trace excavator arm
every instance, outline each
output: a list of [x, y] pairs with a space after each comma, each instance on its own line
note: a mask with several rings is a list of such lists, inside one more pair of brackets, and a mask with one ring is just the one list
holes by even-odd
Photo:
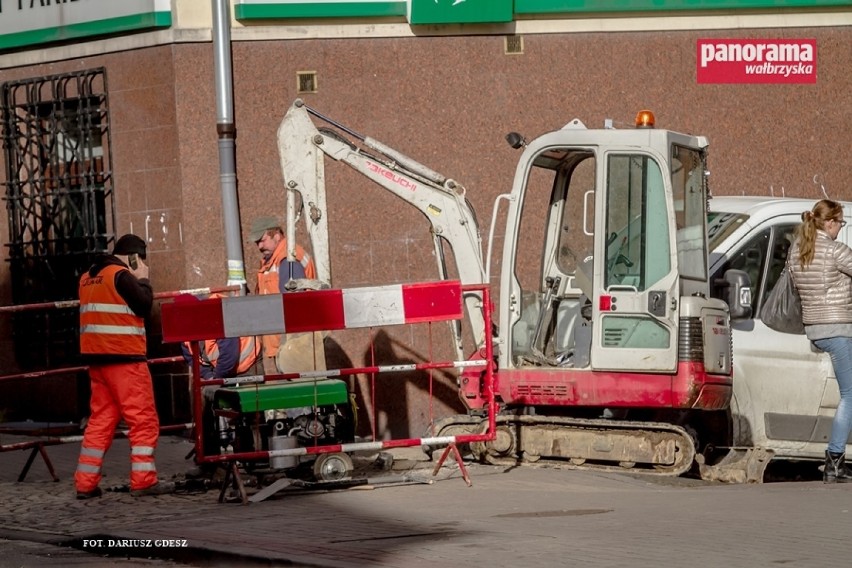
[[[458, 277], [463, 284], [481, 284], [486, 282], [479, 226], [473, 209], [465, 197], [465, 187], [372, 138], [362, 136], [318, 113], [297, 99], [287, 112], [278, 129], [278, 145], [283, 176], [287, 193], [287, 215], [288, 247], [295, 245], [296, 193], [300, 194], [307, 214], [306, 222], [316, 263], [318, 279], [332, 284], [324, 161], [325, 155], [348, 166], [417, 209], [428, 220], [440, 279], [450, 278], [442, 243], [451, 247]], [[481, 297], [470, 292], [465, 298], [466, 311], [473, 331], [475, 344], [479, 348], [484, 338], [484, 325], [480, 307]], [[464, 357], [460, 328], [454, 325], [453, 332], [458, 358]], [[336, 128], [316, 127], [314, 119], [320, 120]]]

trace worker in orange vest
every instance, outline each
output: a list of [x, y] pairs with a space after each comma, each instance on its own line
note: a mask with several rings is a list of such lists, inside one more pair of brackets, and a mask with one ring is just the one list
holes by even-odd
[[[256, 294], [274, 294], [287, 293], [286, 283], [292, 279], [316, 279], [316, 268], [312, 258], [298, 243], [295, 248], [295, 261], [288, 261], [287, 241], [278, 220], [273, 217], [261, 217], [253, 221], [249, 235], [250, 240], [255, 243], [263, 257], [257, 276]], [[265, 374], [275, 374], [279, 372], [275, 362], [281, 342], [281, 335], [263, 335], [262, 339], [263, 345], [263, 368]]]
[[[241, 375], [253, 369], [257, 361], [261, 351], [260, 345], [255, 336], [243, 337], [201, 341], [199, 347], [201, 378], [206, 379], [228, 378]], [[188, 363], [191, 361], [188, 342], [183, 345], [183, 354]]]
[[128, 425], [131, 450], [130, 490], [133, 496], [156, 495], [174, 491], [174, 483], [158, 482], [154, 457], [159, 435], [159, 421], [154, 400], [152, 380], [147, 364], [145, 322], [153, 305], [153, 291], [148, 278], [149, 270], [144, 261], [146, 257], [146, 242], [136, 235], [128, 234], [118, 239], [111, 254], [97, 254], [91, 268], [81, 276], [79, 285], [80, 313], [80, 352], [88, 364], [91, 386], [91, 414], [85, 430], [75, 477], [77, 499], [99, 497], [102, 493], [99, 486], [104, 457], [112, 443], [118, 423], [123, 418]]

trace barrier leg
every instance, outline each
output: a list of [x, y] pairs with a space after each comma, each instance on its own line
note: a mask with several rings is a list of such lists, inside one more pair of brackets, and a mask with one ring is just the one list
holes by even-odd
[[226, 472], [220, 492], [218, 502], [224, 503], [225, 493], [228, 489], [229, 485], [232, 485], [239, 493], [242, 504], [247, 504], [248, 500], [246, 492], [239, 473], [239, 468], [237, 462], [233, 461], [228, 463], [225, 466]]
[[433, 476], [437, 475], [438, 472], [442, 466], [449, 453], [452, 452], [462, 474], [462, 477], [469, 487], [472, 486], [466, 467], [464, 465], [460, 452], [459, 452], [455, 443], [450, 443], [445, 449], [437, 463], [433, 471]]
[[23, 482], [34, 460], [37, 452], [39, 453], [43, 459], [54, 482], [58, 482], [59, 481], [52, 464], [46, 452], [42, 443], [37, 443], [33, 448], [18, 478], [18, 482]]

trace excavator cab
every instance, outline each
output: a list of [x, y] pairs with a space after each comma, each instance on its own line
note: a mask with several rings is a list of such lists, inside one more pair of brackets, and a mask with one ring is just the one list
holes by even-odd
[[[662, 130], [587, 130], [577, 119], [563, 129], [538, 138], [526, 148], [519, 165], [514, 192], [516, 197], [509, 209], [500, 291], [508, 291], [508, 301], [501, 303], [501, 328], [511, 329], [511, 343], [500, 368], [551, 368], [642, 373], [676, 373], [683, 302], [710, 296], [707, 271], [705, 159], [704, 140]], [[711, 345], [714, 370], [730, 375], [730, 345]], [[725, 305], [715, 305], [718, 317], [726, 318]]]
[[[730, 324], [727, 304], [709, 296], [706, 226], [706, 139], [652, 128], [623, 129], [588, 129], [577, 119], [557, 131], [547, 133], [523, 145], [509, 201], [501, 266], [499, 312], [500, 329], [509, 331], [498, 354], [497, 394], [505, 406], [498, 420], [498, 441], [474, 449], [487, 461], [557, 459], [586, 467], [631, 468], [676, 476], [690, 469], [697, 443], [706, 444], [708, 411], [725, 409], [730, 402], [732, 379]], [[463, 388], [464, 400], [474, 406], [480, 401], [468, 379]]]

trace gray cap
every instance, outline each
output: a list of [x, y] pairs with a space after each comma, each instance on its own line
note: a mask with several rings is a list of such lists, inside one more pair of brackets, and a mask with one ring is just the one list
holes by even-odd
[[249, 235], [250, 240], [255, 243], [264, 237], [266, 230], [280, 228], [280, 222], [274, 217], [268, 216], [264, 216], [255, 219], [252, 223]]

